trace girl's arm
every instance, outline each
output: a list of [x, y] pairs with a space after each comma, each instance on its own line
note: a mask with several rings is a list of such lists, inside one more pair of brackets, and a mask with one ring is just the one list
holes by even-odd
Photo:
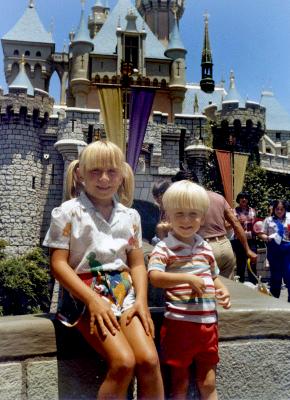
[[116, 330], [120, 330], [120, 327], [113, 312], [112, 311], [109, 303], [105, 301], [96, 293], [82, 281], [68, 263], [69, 251], [62, 249], [51, 249], [51, 270], [53, 275], [60, 283], [63, 286], [74, 296], [83, 302], [87, 307], [90, 313], [90, 331], [93, 335], [95, 328], [95, 323], [99, 326], [103, 335], [107, 336], [107, 329], [112, 335], [116, 335]]
[[230, 294], [227, 288], [222, 282], [219, 277], [215, 277], [217, 278], [214, 278], [214, 284], [216, 291], [216, 297], [218, 301], [218, 302], [223, 308], [228, 309], [231, 307], [230, 298]]
[[127, 256], [128, 266], [129, 266], [133, 284], [136, 294], [136, 300], [133, 307], [128, 314], [126, 322], [127, 326], [129, 324], [134, 315], [138, 315], [142, 323], [144, 328], [147, 335], [154, 337], [154, 327], [148, 307], [147, 299], [148, 293], [147, 291], [148, 287], [148, 279], [144, 261], [143, 249], [139, 248], [140, 249], [133, 249], [129, 252]]
[[198, 295], [202, 296], [206, 287], [204, 281], [201, 277], [186, 273], [178, 273], [164, 272], [156, 270], [149, 271], [149, 279], [153, 286], [161, 288], [170, 288], [176, 285], [181, 284], [188, 284], [196, 291]]

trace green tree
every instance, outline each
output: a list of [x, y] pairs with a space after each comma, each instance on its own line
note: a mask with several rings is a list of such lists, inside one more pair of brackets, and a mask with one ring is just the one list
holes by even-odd
[[3, 257], [0, 261], [0, 307], [2, 311], [2, 315], [17, 315], [42, 312], [46, 312], [49, 310], [50, 298], [49, 288], [50, 284], [50, 276], [48, 268], [48, 260], [41, 249], [35, 248], [23, 256], [7, 257]]

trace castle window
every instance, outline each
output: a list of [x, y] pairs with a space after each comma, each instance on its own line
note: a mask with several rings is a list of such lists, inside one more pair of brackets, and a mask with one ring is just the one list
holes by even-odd
[[14, 56], [18, 56], [19, 54], [19, 50], [15, 49], [17, 50], [14, 50], [14, 54], [13, 52]]
[[41, 57], [41, 52], [39, 51], [36, 52], [36, 57]]
[[93, 139], [94, 129], [94, 125], [91, 125], [91, 123], [88, 127], [88, 131], [87, 142], [88, 144], [92, 143]]
[[133, 67], [138, 69], [138, 63], [139, 43], [139, 38], [136, 36], [125, 36], [125, 62], [130, 63], [132, 63]]
[[36, 187], [36, 178], [34, 175], [32, 178], [32, 189], [35, 189]]
[[25, 52], [25, 56], [30, 56], [30, 51], [26, 50]]
[[281, 133], [280, 132], [276, 132], [276, 140], [281, 140]]

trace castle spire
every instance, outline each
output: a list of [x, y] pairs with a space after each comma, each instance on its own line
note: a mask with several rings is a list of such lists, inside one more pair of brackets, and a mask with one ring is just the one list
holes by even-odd
[[29, 8], [34, 8], [35, 7], [34, 0], [29, 0]]
[[202, 77], [200, 84], [202, 90], [207, 93], [212, 93], [214, 90], [215, 84], [213, 78], [213, 68], [212, 55], [209, 38], [208, 23], [209, 16], [208, 13], [205, 13], [204, 18], [205, 23], [204, 34], [204, 40], [201, 63]]

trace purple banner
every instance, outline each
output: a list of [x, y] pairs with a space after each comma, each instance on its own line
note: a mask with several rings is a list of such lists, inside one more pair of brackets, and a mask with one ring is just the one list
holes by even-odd
[[142, 89], [133, 89], [131, 93], [130, 110], [130, 116], [129, 135], [127, 151], [127, 161], [135, 172], [137, 168], [139, 156], [141, 152], [143, 142], [146, 131], [147, 126], [153, 103], [155, 92], [154, 90]]

